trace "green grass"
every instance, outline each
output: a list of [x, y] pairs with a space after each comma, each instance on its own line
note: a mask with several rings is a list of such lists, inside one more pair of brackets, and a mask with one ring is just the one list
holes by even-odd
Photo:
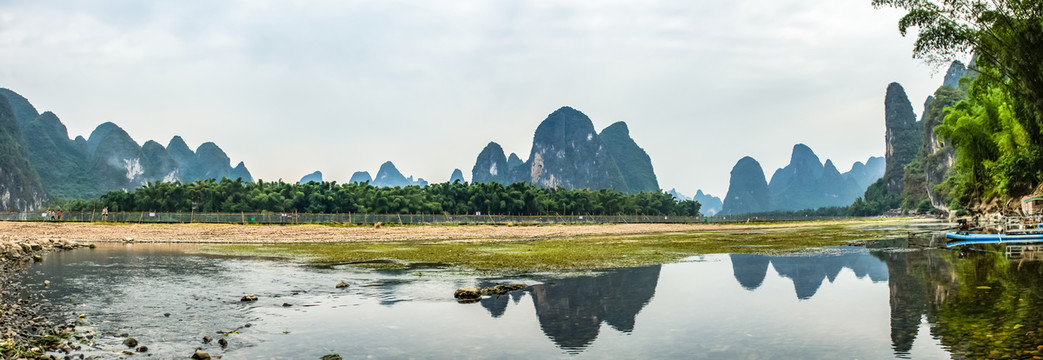
[[823, 247], [842, 245], [853, 240], [878, 239], [905, 235], [906, 231], [867, 228], [863, 226], [841, 225], [823, 225], [788, 228], [766, 229], [753, 227], [749, 230], [730, 230], [646, 235], [581, 237], [530, 241], [484, 241], [472, 242], [448, 241], [268, 244], [262, 245], [217, 245], [206, 247], [205, 252], [230, 255], [283, 258], [317, 264], [351, 264], [371, 268], [403, 268], [415, 263], [440, 263], [467, 270], [537, 270], [599, 269], [637, 266], [675, 262], [693, 255], [717, 253], [755, 253], [776, 254], [815, 251]]

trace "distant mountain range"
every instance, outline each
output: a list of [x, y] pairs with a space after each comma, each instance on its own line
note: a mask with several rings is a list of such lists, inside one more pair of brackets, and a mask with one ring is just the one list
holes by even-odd
[[45, 198], [93, 198], [109, 191], [122, 189], [131, 190], [151, 181], [178, 181], [187, 182], [209, 178], [241, 178], [246, 181], [254, 181], [242, 161], [235, 167], [230, 166], [230, 159], [217, 144], [205, 142], [193, 152], [179, 136], [173, 136], [166, 148], [152, 140], [140, 145], [120, 127], [110, 122], [99, 125], [86, 139], [81, 136], [70, 138], [66, 127], [53, 112], [39, 113], [26, 98], [8, 89], [0, 89], [0, 140], [3, 148], [0, 154], [0, 194], [6, 192], [11, 195], [0, 197], [0, 210], [30, 210], [40, 207]]
[[790, 163], [786, 167], [776, 170], [772, 176], [770, 182], [766, 180], [762, 167], [755, 159], [748, 157], [741, 158], [732, 169], [728, 192], [724, 200], [720, 215], [726, 215], [765, 212], [779, 210], [790, 211], [832, 206], [848, 206], [864, 193], [867, 187], [884, 175], [885, 162], [883, 157], [870, 157], [866, 163], [856, 162], [848, 172], [840, 173], [830, 159], [823, 164], [815, 153], [804, 144], [796, 144], [792, 150]]

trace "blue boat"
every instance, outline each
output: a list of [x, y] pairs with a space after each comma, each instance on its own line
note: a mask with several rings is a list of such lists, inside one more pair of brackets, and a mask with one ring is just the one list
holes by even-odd
[[965, 245], [984, 244], [1039, 244], [1043, 243], [1043, 233], [1017, 234], [964, 234], [952, 232], [946, 234], [946, 238], [954, 240], [946, 243], [946, 247], [952, 247]]

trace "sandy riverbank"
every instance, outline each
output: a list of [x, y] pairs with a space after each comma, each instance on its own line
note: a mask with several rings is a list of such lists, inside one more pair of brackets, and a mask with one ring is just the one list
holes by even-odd
[[469, 226], [423, 226], [339, 227], [316, 225], [271, 226], [218, 224], [107, 224], [85, 223], [11, 222], [0, 222], [0, 234], [4, 234], [6, 239], [43, 242], [52, 241], [74, 241], [83, 243], [106, 242], [119, 242], [131, 239], [138, 242], [187, 243], [282, 243], [305, 242], [361, 242], [447, 240], [473, 241], [520, 240], [534, 240], [583, 236], [610, 235], [622, 235], [764, 228], [815, 226], [837, 224], [880, 223], [880, 221], [814, 222], [758, 225], [754, 224], [624, 224], [578, 225], [510, 226], [477, 225]]

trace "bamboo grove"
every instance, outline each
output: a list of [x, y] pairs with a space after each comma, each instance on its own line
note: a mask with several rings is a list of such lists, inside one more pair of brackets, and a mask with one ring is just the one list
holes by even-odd
[[504, 186], [498, 183], [467, 184], [459, 182], [407, 187], [376, 187], [366, 183], [311, 182], [303, 184], [276, 182], [207, 179], [190, 183], [170, 182], [151, 182], [133, 191], [111, 191], [94, 200], [75, 200], [51, 205], [59, 206], [71, 211], [88, 211], [109, 207], [110, 211], [200, 212], [293, 212], [318, 213], [421, 214], [554, 215], [644, 215], [699, 216], [700, 203], [689, 200], [679, 201], [664, 192], [620, 193], [610, 189], [594, 190], [580, 189], [546, 188], [520, 182]]

